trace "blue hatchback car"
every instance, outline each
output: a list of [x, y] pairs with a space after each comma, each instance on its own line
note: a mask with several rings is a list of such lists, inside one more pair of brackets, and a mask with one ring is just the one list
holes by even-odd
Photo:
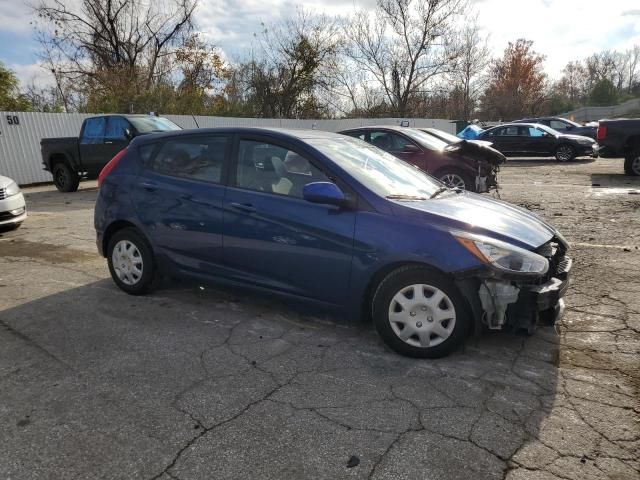
[[98, 250], [106, 257], [114, 282], [128, 294], [149, 293], [161, 274], [180, 275], [237, 286], [244, 286], [337, 309], [351, 317], [372, 318], [380, 337], [395, 351], [413, 357], [441, 357], [460, 345], [471, 329], [532, 328], [540, 321], [554, 322], [561, 313], [571, 267], [566, 242], [557, 230], [530, 212], [497, 200], [446, 187], [428, 174], [361, 140], [327, 132], [249, 128], [224, 128], [173, 132], [136, 138], [106, 166], [100, 175], [95, 217]]

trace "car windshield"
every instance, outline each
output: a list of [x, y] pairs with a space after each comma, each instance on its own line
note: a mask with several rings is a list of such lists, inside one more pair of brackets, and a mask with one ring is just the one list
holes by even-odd
[[436, 129], [426, 129], [424, 133], [431, 134], [437, 137], [442, 140], [450, 144], [459, 143], [462, 139], [454, 135], [444, 131]]
[[436, 151], [441, 151], [448, 146], [448, 143], [442, 140], [424, 132], [420, 130], [408, 128], [402, 132], [404, 133], [424, 147]]
[[148, 133], [181, 130], [179, 126], [165, 118], [152, 116], [146, 117], [129, 117], [128, 119], [139, 133]]
[[427, 199], [442, 187], [441, 183], [434, 178], [388, 153], [361, 140], [344, 136], [346, 138], [326, 138], [308, 139], [307, 142], [328, 157], [366, 187], [382, 197], [404, 200], [416, 200]]

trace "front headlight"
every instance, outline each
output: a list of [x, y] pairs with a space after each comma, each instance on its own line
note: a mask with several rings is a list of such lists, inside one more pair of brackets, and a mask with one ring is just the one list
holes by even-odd
[[501, 241], [492, 239], [478, 235], [471, 234], [464, 232], [453, 232], [454, 237], [466, 248], [481, 261], [508, 273], [537, 276], [546, 273], [549, 267], [548, 260], [542, 256], [524, 249], [509, 244]]
[[16, 195], [20, 193], [20, 189], [17, 184], [13, 181], [9, 183], [9, 184], [5, 189], [5, 196], [7, 197], [11, 196]]

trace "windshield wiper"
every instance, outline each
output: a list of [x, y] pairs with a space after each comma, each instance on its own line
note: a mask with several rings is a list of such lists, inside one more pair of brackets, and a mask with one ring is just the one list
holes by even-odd
[[385, 196], [387, 199], [396, 200], [402, 200], [417, 201], [426, 200], [429, 198], [425, 197], [412, 195], [400, 194], [393, 194]]
[[440, 187], [428, 198], [432, 199], [435, 198], [442, 193], [449, 190], [449, 187], [443, 186], [441, 187]]

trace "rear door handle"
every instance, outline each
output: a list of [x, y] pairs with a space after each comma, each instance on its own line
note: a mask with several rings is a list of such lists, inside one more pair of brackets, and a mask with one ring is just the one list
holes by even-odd
[[157, 189], [157, 185], [155, 183], [146, 181], [144, 181], [139, 184], [146, 190], [149, 191], [154, 191]]
[[252, 213], [256, 211], [256, 210], [254, 206], [248, 203], [238, 203], [234, 202], [229, 205], [233, 208], [247, 213]]

